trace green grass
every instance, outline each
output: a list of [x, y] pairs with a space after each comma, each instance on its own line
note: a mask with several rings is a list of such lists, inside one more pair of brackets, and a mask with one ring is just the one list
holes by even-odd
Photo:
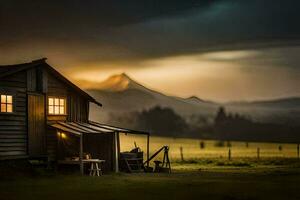
[[[182, 199], [186, 200], [199, 199], [243, 200], [266, 199], [300, 199], [300, 161], [297, 157], [296, 144], [254, 143], [236, 142], [230, 142], [232, 160], [227, 160], [229, 147], [225, 144], [224, 146], [216, 145], [219, 141], [205, 140], [205, 148], [199, 148], [200, 140], [150, 137], [150, 151], [151, 155], [163, 145], [168, 145], [170, 149], [170, 156], [172, 163], [172, 174], [107, 174], [101, 177], [80, 176], [76, 174], [63, 175], [43, 170], [33, 169], [24, 163], [20, 164], [11, 163], [0, 166], [0, 200], [48, 200], [70, 199], [74, 200], [97, 199], [130, 199], [157, 200]], [[139, 147], [145, 150], [147, 138], [124, 136], [121, 139], [121, 151], [131, 150], [135, 140]], [[183, 147], [184, 161], [181, 160], [179, 148]], [[257, 148], [260, 148], [260, 159], [257, 159]], [[282, 149], [278, 150], [280, 145]]]
[[172, 163], [173, 169], [173, 174], [126, 174], [122, 173], [118, 174], [107, 174], [101, 177], [97, 177], [79, 176], [78, 174], [66, 175], [52, 173], [43, 173], [40, 175], [34, 172], [34, 176], [7, 176], [11, 174], [6, 174], [6, 179], [0, 179], [0, 200], [11, 200], [22, 199], [27, 200], [70, 199], [74, 200], [93, 199], [149, 199], [153, 200], [168, 199], [211, 199], [234, 200], [269, 199], [275, 200], [280, 199], [300, 199], [300, 172], [299, 161], [294, 159], [271, 160], [237, 159], [232, 161], [217, 159], [191, 159], [183, 162], [177, 161]]
[[224, 163], [223, 165], [228, 165], [240, 167], [243, 166], [249, 166], [247, 167], [254, 166], [265, 166], [267, 165], [272, 166], [276, 166], [280, 165], [285, 166], [294, 166], [300, 167], [300, 159], [296, 158], [275, 158], [277, 157], [271, 158], [259, 158], [261, 159], [244, 157], [245, 158], [234, 158], [230, 160], [226, 158], [201, 158], [203, 159], [197, 158], [191, 158], [183, 160], [177, 159], [172, 160], [172, 163], [183, 165], [185, 164], [189, 164], [210, 165], [216, 165], [223, 166], [219, 163]]
[[[150, 153], [151, 155], [163, 146], [167, 144], [170, 148], [169, 154], [172, 160], [181, 158], [180, 151], [181, 146], [183, 150], [183, 156], [185, 159], [204, 158], [228, 158], [229, 145], [230, 146], [232, 158], [245, 158], [243, 157], [256, 158], [257, 156], [257, 150], [259, 147], [260, 153], [260, 157], [277, 158], [297, 158], [297, 144], [269, 143], [248, 142], [222, 141], [210, 140], [206, 140], [183, 138], [174, 138], [164, 137], [150, 136]], [[146, 137], [133, 135], [121, 135], [120, 139], [121, 143], [121, 151], [128, 151], [134, 148], [134, 141], [145, 153], [146, 147]], [[205, 145], [201, 149], [201, 143]]]

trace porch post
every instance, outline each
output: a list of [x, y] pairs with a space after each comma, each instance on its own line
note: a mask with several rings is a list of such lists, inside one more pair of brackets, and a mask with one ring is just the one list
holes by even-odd
[[61, 159], [60, 155], [61, 155], [60, 151], [61, 153], [61, 133], [58, 131], [56, 131], [57, 137], [57, 147], [58, 151], [57, 152], [57, 157], [59, 161]]
[[[117, 153], [118, 157], [118, 162], [120, 162], [120, 148], [121, 150], [120, 145], [120, 132], [118, 132], [117, 137], [117, 145], [118, 149]], [[118, 168], [119, 170], [119, 165]]]
[[148, 132], [147, 137], [147, 168], [149, 168], [149, 145], [150, 135]]
[[115, 152], [115, 172], [118, 173], [119, 171], [119, 138], [118, 140], [119, 136], [119, 132], [115, 132], [114, 135], [115, 150], [114, 154]]
[[84, 173], [83, 158], [83, 135], [81, 132], [80, 139], [80, 150], [79, 154], [80, 168], [81, 175], [85, 174]]

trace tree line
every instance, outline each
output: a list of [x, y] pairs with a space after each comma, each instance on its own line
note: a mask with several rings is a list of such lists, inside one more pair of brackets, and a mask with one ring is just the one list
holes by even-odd
[[203, 116], [192, 116], [192, 120], [184, 118], [178, 114], [171, 108], [167, 107], [156, 106], [149, 109], [138, 112], [134, 112], [116, 116], [112, 115], [110, 121], [115, 124], [124, 126], [131, 128], [149, 132], [155, 135], [173, 137], [190, 137], [211, 139], [224, 140], [260, 141], [281, 142], [300, 142], [300, 126], [291, 126], [286, 124], [264, 123], [254, 121], [249, 117], [241, 115], [237, 113], [227, 113], [224, 107], [219, 108], [212, 121], [211, 121]]

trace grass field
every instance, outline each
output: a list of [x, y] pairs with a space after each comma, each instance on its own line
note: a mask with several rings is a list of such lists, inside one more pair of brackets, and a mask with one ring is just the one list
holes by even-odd
[[[293, 200], [300, 199], [300, 161], [297, 157], [297, 146], [293, 144], [249, 143], [247, 147], [245, 142], [231, 142], [232, 160], [227, 159], [228, 145], [221, 146], [218, 141], [203, 140], [205, 148], [200, 148], [200, 140], [151, 137], [151, 154], [164, 145], [169, 145], [172, 169], [172, 174], [143, 173], [137, 174], [106, 174], [100, 177], [81, 176], [75, 173], [65, 174], [58, 172], [33, 169], [27, 166], [31, 173], [20, 173], [20, 165], [12, 163], [10, 168], [3, 164], [5, 170], [0, 168], [0, 200], [35, 200], [70, 199], [74, 200], [97, 199], [142, 199], [149, 200], [190, 199], [245, 200], [282, 200], [289, 199]], [[121, 151], [132, 150], [135, 141], [145, 152], [146, 137], [135, 137], [122, 135], [121, 140]], [[261, 159], [256, 158], [256, 147], [261, 148]], [[180, 159], [179, 147], [183, 147], [184, 160]]]
[[[168, 145], [170, 148], [170, 158], [173, 160], [180, 159], [180, 147], [182, 147], [184, 159], [212, 158], [224, 158], [228, 157], [228, 151], [230, 146], [232, 158], [237, 158], [246, 157], [253, 158], [257, 157], [257, 148], [259, 148], [260, 153], [260, 157], [271, 158], [269, 157], [289, 158], [293, 158], [297, 157], [297, 144], [268, 143], [242, 142], [223, 142], [212, 140], [187, 139], [177, 138], [168, 138], [152, 136], [150, 138], [150, 154], [152, 154], [164, 145]], [[134, 142], [146, 153], [146, 136], [126, 135], [121, 135], [120, 139], [121, 143], [121, 151], [128, 151], [134, 148]], [[201, 141], [204, 145], [204, 148], [200, 148]]]
[[99, 177], [90, 177], [86, 176], [82, 177], [76, 174], [68, 175], [49, 174], [41, 176], [27, 177], [17, 177], [0, 179], [0, 200], [15, 200], [22, 199], [27, 200], [70, 199], [74, 200], [93, 199], [149, 199], [153, 200], [180, 199], [200, 199], [243, 200], [270, 199], [274, 200], [285, 199], [300, 199], [300, 172], [299, 167], [284, 166], [254, 167], [250, 167], [214, 166], [216, 167], [200, 165], [198, 163], [183, 163], [179, 164], [175, 164], [174, 169], [172, 174], [123, 174], [110, 174]]

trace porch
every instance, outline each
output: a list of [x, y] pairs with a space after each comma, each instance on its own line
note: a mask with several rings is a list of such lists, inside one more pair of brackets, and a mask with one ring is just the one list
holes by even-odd
[[[98, 123], [97, 122], [89, 121], [88, 123], [78, 122], [58, 122], [48, 126], [50, 126], [56, 130], [58, 143], [57, 146], [57, 164], [70, 164], [79, 165], [81, 174], [84, 174], [85, 170], [85, 164], [90, 162], [88, 160], [98, 160], [102, 162], [103, 166], [102, 166], [105, 171], [110, 171], [119, 172], [120, 166], [120, 133], [131, 134], [141, 134], [147, 136], [147, 142], [146, 157], [149, 161], [149, 143], [150, 135], [146, 132], [132, 130]], [[145, 166], [149, 167], [149, 162], [147, 161]]]

